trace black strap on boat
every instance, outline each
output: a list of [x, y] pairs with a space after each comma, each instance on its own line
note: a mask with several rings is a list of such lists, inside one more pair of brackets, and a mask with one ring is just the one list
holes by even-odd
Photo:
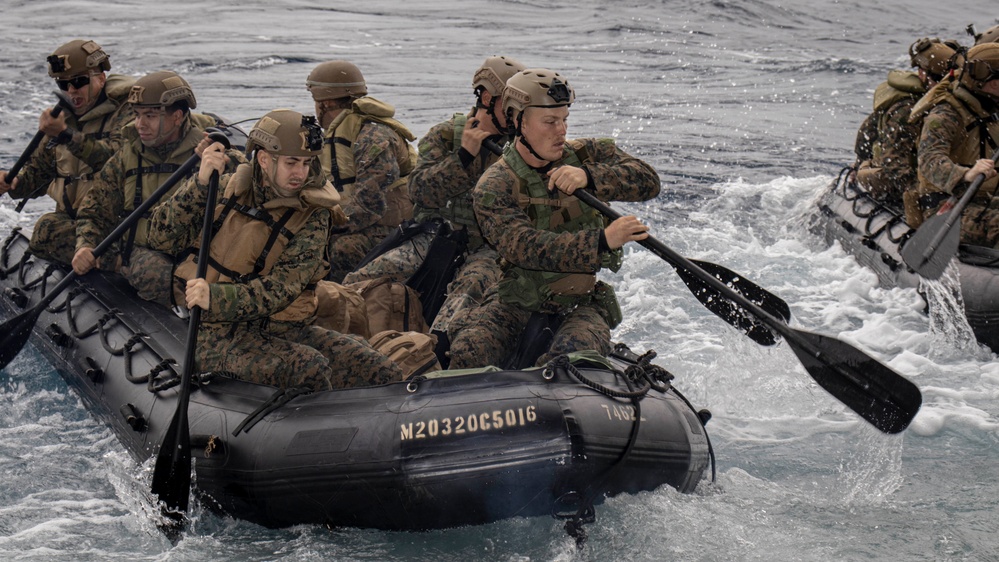
[[232, 434], [235, 438], [242, 432], [249, 432], [251, 428], [271, 412], [283, 406], [296, 397], [313, 392], [311, 388], [303, 386], [294, 386], [284, 389], [280, 389], [273, 394], [254, 411], [252, 412], [233, 430]]
[[[543, 371], [548, 378], [557, 370], [562, 370], [579, 382], [596, 391], [609, 397], [630, 399], [635, 410], [634, 422], [625, 449], [615, 462], [607, 468], [582, 492], [572, 491], [562, 495], [553, 507], [553, 518], [565, 520], [564, 528], [568, 535], [574, 538], [578, 547], [582, 547], [588, 538], [583, 525], [595, 522], [595, 509], [593, 503], [604, 484], [623, 464], [634, 448], [641, 422], [641, 400], [652, 387], [652, 380], [640, 364], [629, 366], [624, 373], [624, 379], [629, 388], [627, 392], [611, 389], [587, 378], [572, 364], [567, 356], [561, 354], [548, 363]], [[578, 506], [574, 513], [570, 511], [559, 513], [558, 508], [558, 501], [575, 502]], [[643, 382], [639, 388], [633, 388], [639, 381]]]

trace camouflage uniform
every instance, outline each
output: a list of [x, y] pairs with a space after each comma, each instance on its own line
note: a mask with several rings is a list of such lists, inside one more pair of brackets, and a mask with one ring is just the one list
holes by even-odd
[[[222, 280], [210, 284], [210, 309], [203, 312], [196, 355], [197, 364], [200, 370], [229, 372], [242, 379], [281, 387], [305, 385], [317, 390], [379, 384], [402, 379], [402, 372], [396, 364], [373, 349], [359, 336], [347, 335], [310, 325], [315, 312], [315, 296], [309, 286], [326, 274], [327, 263], [323, 254], [333, 220], [329, 208], [318, 207], [290, 237], [278, 255], [267, 255], [269, 267], [240, 279]], [[206, 193], [195, 177], [189, 180], [169, 201], [154, 210], [148, 244], [160, 251], [177, 254], [200, 241]], [[284, 211], [274, 191], [261, 185], [259, 166], [254, 161], [252, 175], [246, 174], [252, 193], [252, 208], [260, 211], [260, 216]], [[312, 307], [297, 311], [299, 318], [294, 321], [277, 319], [302, 302]], [[332, 186], [318, 187], [319, 170], [317, 166], [310, 182], [304, 189], [333, 191]], [[232, 249], [212, 243], [213, 264]], [[220, 191], [225, 189], [234, 175], [224, 175], [220, 180]], [[215, 215], [217, 222], [226, 203], [221, 199]], [[311, 209], [300, 193], [296, 204]], [[244, 256], [250, 264], [259, 256]]]
[[916, 102], [925, 92], [925, 88], [915, 73], [904, 71], [891, 71], [887, 81], [878, 86], [875, 93], [874, 110], [858, 131], [856, 151], [861, 162], [857, 175], [858, 181], [876, 198], [901, 209], [903, 193], [916, 185], [917, 152], [916, 147], [920, 132], [920, 124], [909, 121], [911, 109]]
[[[920, 203], [926, 219], [933, 215], [950, 195], [961, 194], [967, 186], [963, 176], [977, 159], [989, 157], [999, 144], [999, 123], [990, 120], [997, 108], [994, 104], [975, 96], [958, 81], [938, 83], [913, 109], [913, 119], [923, 119], [918, 154], [918, 168]], [[995, 178], [984, 182], [962, 215], [961, 243], [999, 248], [999, 203], [994, 200], [999, 179]]]
[[[498, 363], [512, 350], [532, 311], [503, 297], [504, 283], [515, 280], [512, 276], [517, 267], [542, 272], [596, 273], [601, 267], [608, 267], [608, 257], [619, 252], [601, 251], [602, 229], [596, 228], [559, 232], [539, 229], [514, 195], [528, 178], [516, 175], [517, 159], [523, 163], [513, 146], [508, 146], [501, 161], [489, 168], [478, 182], [473, 194], [475, 210], [482, 232], [509, 264], [505, 267], [503, 281], [486, 292], [484, 305], [463, 311], [452, 320], [450, 330], [454, 335], [451, 347], [451, 368], [463, 368]], [[561, 161], [554, 163], [555, 168], [577, 156], [592, 179], [592, 187], [599, 199], [606, 200], [644, 201], [658, 196], [660, 185], [658, 175], [650, 166], [618, 149], [612, 139], [580, 139], [569, 143]], [[617, 304], [610, 287], [599, 282], [592, 291], [577, 298], [572, 306], [560, 306], [553, 297], [542, 304], [542, 310], [556, 312], [564, 316], [563, 323], [555, 335], [551, 349], [538, 360], [539, 365], [562, 353], [584, 349], [594, 349], [602, 353], [610, 352], [610, 327], [621, 319], [613, 317]], [[530, 170], [539, 180], [547, 181], [538, 171]], [[585, 212], [595, 213], [583, 204], [579, 204]], [[569, 196], [565, 201], [579, 201]]]
[[[203, 137], [204, 128], [217, 124], [213, 118], [198, 114], [192, 114], [183, 122], [180, 140], [158, 147], [147, 147], [142, 144], [133, 122], [123, 128], [123, 145], [98, 173], [94, 186], [84, 199], [78, 212], [75, 251], [83, 247], [96, 248], [137, 205], [135, 198], [125, 195], [127, 191], [138, 192], [138, 204], [154, 191], [182, 164], [195, 154], [194, 150]], [[170, 273], [173, 263], [172, 256], [154, 252], [146, 247], [148, 219], [142, 219], [110, 250], [101, 257], [101, 268], [121, 272], [142, 298], [170, 306]], [[247, 161], [239, 151], [229, 150], [228, 171]], [[130, 239], [134, 244], [128, 256], [124, 255]], [[166, 197], [176, 191], [176, 186]]]
[[[468, 116], [458, 113], [450, 119], [431, 128], [419, 142], [419, 159], [416, 167], [409, 177], [409, 185], [416, 207], [414, 214], [417, 221], [448, 220], [455, 229], [465, 229], [469, 236], [465, 259], [448, 288], [448, 295], [432, 326], [433, 331], [445, 331], [452, 316], [462, 308], [483, 303], [486, 289], [498, 282], [501, 276], [497, 253], [484, 242], [481, 231], [474, 216], [472, 192], [478, 179], [499, 157], [483, 147], [476, 157], [461, 149], [461, 135]], [[346, 278], [354, 281], [388, 275], [395, 280], [404, 281], [413, 275], [422, 263], [433, 238], [433, 234], [419, 234], [405, 244], [381, 256]], [[499, 144], [505, 144], [506, 138], [501, 138]]]
[[[345, 193], [343, 210], [350, 220], [344, 229], [333, 233], [330, 239], [330, 280], [340, 282], [348, 272], [352, 271], [375, 245], [391, 233], [403, 220], [412, 216], [412, 202], [405, 187], [405, 177], [412, 169], [411, 147], [407, 141], [413, 136], [401, 124], [387, 116], [383, 121], [370, 119], [361, 109], [375, 104], [379, 107], [392, 107], [369, 97], [357, 99], [349, 111], [337, 117], [326, 130], [327, 144], [335, 154], [323, 153], [323, 168], [337, 189]], [[344, 141], [341, 125], [352, 117], [364, 116], [355, 138]], [[338, 156], [341, 161], [346, 157], [352, 163], [352, 175], [342, 170], [343, 166], [337, 164]], [[396, 128], [385, 123], [395, 124]]]
[[29, 248], [35, 255], [69, 264], [75, 252], [75, 223], [79, 206], [91, 187], [95, 175], [118, 149], [121, 144], [121, 128], [133, 118], [131, 106], [124, 102], [134, 79], [118, 75], [110, 75], [93, 108], [80, 117], [68, 111], [64, 113], [68, 129], [76, 130], [68, 142], [49, 146], [48, 139], [37, 149], [19, 176], [18, 187], [8, 193], [14, 199], [39, 196], [44, 188], [48, 187], [48, 194], [56, 201], [56, 211], [42, 215], [35, 224]]

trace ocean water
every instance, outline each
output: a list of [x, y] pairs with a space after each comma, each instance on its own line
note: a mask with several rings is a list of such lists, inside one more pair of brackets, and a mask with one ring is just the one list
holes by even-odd
[[[115, 72], [137, 75], [161, 69], [177, 70], [192, 84], [201, 110], [250, 121], [277, 107], [313, 111], [303, 81], [315, 64], [333, 58], [347, 58], [363, 69], [371, 95], [396, 105], [399, 117], [419, 136], [454, 112], [471, 107], [470, 76], [485, 57], [499, 53], [565, 74], [578, 93], [570, 119], [570, 136], [608, 136], [658, 169], [664, 192], [655, 202], [618, 206], [647, 220], [658, 238], [684, 256], [726, 265], [787, 300], [800, 327], [841, 338], [909, 377], [923, 392], [924, 406], [906, 433], [888, 437], [873, 429], [812, 382], [787, 345], [761, 348], [701, 307], [665, 262], [639, 247], [629, 249], [625, 268], [611, 276], [627, 318], [613, 336], [638, 350], [655, 349], [689, 399], [715, 414], [709, 425], [718, 463], [718, 478], [686, 496], [669, 489], [610, 499], [600, 508], [582, 550], [550, 519], [515, 519], [488, 525], [416, 534], [303, 526], [273, 531], [199, 510], [184, 540], [173, 545], [158, 532], [147, 494], [152, 468], [135, 464], [108, 430], [93, 419], [55, 371], [29, 347], [0, 374], [0, 560], [511, 560], [999, 560], [995, 516], [999, 487], [999, 365], [994, 354], [969, 340], [959, 318], [927, 318], [916, 291], [878, 288], [875, 275], [808, 231], [817, 197], [851, 157], [856, 128], [870, 109], [873, 90], [891, 69], [907, 67], [906, 47], [919, 36], [970, 40], [962, 30], [971, 22], [981, 31], [999, 22], [980, 2], [869, 2], [629, 0], [515, 1], [374, 0], [358, 4], [299, 0], [279, 3], [110, 0], [4, 1], [5, 43], [0, 55], [0, 168], [10, 167], [35, 131], [39, 111], [54, 100], [43, 60], [57, 45], [77, 37], [94, 38], [110, 53]], [[40, 198], [19, 215], [6, 197], [0, 201], [0, 234], [17, 225], [28, 226], [52, 204]]]

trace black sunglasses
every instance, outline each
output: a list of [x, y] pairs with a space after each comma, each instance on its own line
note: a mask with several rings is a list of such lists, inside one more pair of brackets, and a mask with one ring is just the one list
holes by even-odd
[[56, 81], [59, 88], [63, 91], [68, 91], [70, 85], [76, 89], [80, 89], [91, 83], [91, 79], [89, 75], [81, 75], [70, 79], [57, 79]]

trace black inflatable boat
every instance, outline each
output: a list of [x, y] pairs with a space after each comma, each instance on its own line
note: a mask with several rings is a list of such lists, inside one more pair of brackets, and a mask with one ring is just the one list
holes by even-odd
[[[811, 229], [821, 235], [829, 242], [837, 241], [863, 265], [875, 271], [882, 286], [921, 289], [921, 277], [904, 263], [900, 255], [901, 249], [914, 232], [906, 223], [900, 211], [889, 207], [873, 199], [860, 187], [848, 180], [848, 169], [844, 170], [818, 201], [819, 214]], [[977, 246], [960, 245], [957, 265], [966, 316], [978, 341], [999, 352], [999, 251]]]
[[[620, 345], [610, 357], [569, 357], [541, 369], [450, 373], [446, 371], [383, 386], [298, 395], [222, 376], [199, 375], [191, 399], [189, 414], [196, 497], [213, 510], [272, 527], [306, 524], [416, 530], [484, 523], [514, 516], [575, 515], [608, 496], [671, 486], [685, 493], [694, 490], [709, 464], [710, 446], [703, 424], [710, 415], [698, 412], [670, 385], [671, 374], [649, 362], [654, 353], [639, 357]], [[175, 411], [186, 323], [167, 310], [140, 300], [119, 276], [95, 272], [84, 277], [51, 304], [36, 324], [30, 341], [57, 369], [96, 417], [108, 424], [135, 460], [143, 463], [156, 453]], [[5, 320], [30, 307], [65, 275], [65, 269], [26, 254], [27, 239], [15, 230], [4, 240], [0, 254], [0, 311]]]

